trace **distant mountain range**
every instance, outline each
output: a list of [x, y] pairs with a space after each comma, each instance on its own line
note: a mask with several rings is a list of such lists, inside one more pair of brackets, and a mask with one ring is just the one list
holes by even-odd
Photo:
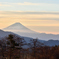
[[[26, 48], [30, 46], [27, 45], [30, 43], [31, 45], [31, 42], [30, 41], [34, 39], [29, 37], [24, 37], [11, 32], [6, 32], [2, 30], [0, 30], [0, 41], [3, 37], [5, 40], [5, 36], [6, 37], [10, 34], [17, 35], [17, 36], [22, 38], [26, 41], [22, 43], [26, 43], [25, 42], [28, 44], [23, 46]], [[47, 41], [43, 40], [36, 39], [38, 40], [38, 42], [42, 43], [47, 46], [52, 46], [59, 45], [59, 40], [52, 40], [52, 39]]]
[[[0, 30], [0, 38], [8, 37], [9, 34], [16, 35], [19, 37], [24, 38], [27, 43], [29, 43], [31, 39], [32, 41], [33, 38], [21, 36], [12, 32], [11, 32]], [[44, 40], [39, 40], [40, 42], [44, 42]]]
[[50, 34], [42, 33], [38, 33], [31, 30], [24, 26], [20, 23], [17, 23], [13, 24], [3, 29], [5, 31], [10, 31], [22, 36], [28, 37], [37, 38], [41, 40], [48, 40], [52, 39], [55, 40], [59, 40], [59, 35]]

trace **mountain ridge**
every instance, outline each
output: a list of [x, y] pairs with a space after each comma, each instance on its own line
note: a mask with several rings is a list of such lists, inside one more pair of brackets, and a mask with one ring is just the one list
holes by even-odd
[[[0, 30], [0, 41], [3, 37], [4, 40], [6, 36], [7, 38], [9, 34], [16, 35], [19, 37], [23, 38], [27, 44], [25, 47], [29, 47], [28, 44], [32, 42], [29, 41], [34, 39], [35, 38], [25, 37], [21, 36], [17, 34], [11, 32], [7, 32], [6, 30], [6, 32], [2, 30]], [[59, 40], [55, 40], [51, 39], [47, 41], [45, 40], [36, 39], [41, 43], [42, 43], [47, 46], [52, 46], [59, 45]], [[16, 41], [17, 41], [17, 40], [16, 39]], [[23, 43], [24, 43], [24, 42], [23, 41]]]
[[8, 27], [3, 29], [3, 30], [10, 31], [22, 36], [28, 37], [37, 38], [43, 40], [47, 40], [51, 39], [55, 40], [59, 40], [59, 34], [55, 35], [56, 34], [52, 34], [40, 33], [35, 32], [29, 29], [20, 23], [16, 22], [18, 23], [12, 24], [13, 25], [9, 26]]

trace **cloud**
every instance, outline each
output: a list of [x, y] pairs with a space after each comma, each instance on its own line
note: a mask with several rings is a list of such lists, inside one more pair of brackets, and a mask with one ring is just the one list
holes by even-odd
[[[52, 14], [59, 15], [59, 12], [46, 12], [48, 11], [43, 12], [39, 12], [33, 11], [35, 12], [31, 11], [27, 12], [23, 11], [6, 11], [4, 12], [3, 10], [3, 13], [12, 14], [35, 14], [33, 15], [38, 14], [38, 15], [41, 14], [39, 15], [46, 14]], [[1, 13], [1, 12], [0, 11], [0, 13]]]
[[0, 2], [2, 4], [8, 4], [4, 6], [13, 5], [28, 5], [26, 6], [30, 5], [39, 6], [59, 6], [59, 4], [55, 4], [49, 3], [38, 3], [26, 2], [20, 3], [16, 3], [4, 2]]
[[12, 4], [23, 5], [35, 5], [39, 6], [37, 5], [42, 6], [47, 6], [48, 5], [49, 6], [54, 5], [58, 6], [56, 5], [59, 5], [59, 4], [55, 4], [45, 3], [33, 3], [29, 2], [26, 2], [22, 3], [14, 3]]
[[12, 5], [4, 4], [0, 2], [0, 6], [10, 6]]
[[[18, 12], [18, 10], [23, 11], [59, 11], [59, 7], [58, 9], [59, 5], [59, 4], [46, 3], [45, 3], [36, 2], [38, 3], [26, 2], [21, 3], [20, 1], [20, 3], [16, 2], [17, 3], [11, 2], [0, 2], [0, 10], [11, 10], [9, 11], [13, 10], [17, 10]], [[11, 6], [7, 8], [6, 6]], [[3, 6], [3, 7], [2, 8], [2, 6]], [[34, 12], [34, 14], [35, 14], [35, 13]]]
[[59, 12], [14, 12], [12, 13], [21, 14], [54, 14], [59, 15]]
[[[59, 20], [59, 18], [26, 18], [27, 20]], [[25, 18], [24, 18], [24, 19], [25, 19]]]
[[59, 16], [58, 12], [26, 12], [14, 11], [0, 11], [0, 16], [1, 18], [6, 17], [6, 18], [11, 17], [13, 18], [11, 19], [18, 19], [31, 20], [35, 20], [33, 21], [38, 20], [54, 20], [59, 21]]
[[25, 2], [23, 3], [16, 3], [14, 4], [21, 5], [41, 5], [37, 3], [35, 3]]

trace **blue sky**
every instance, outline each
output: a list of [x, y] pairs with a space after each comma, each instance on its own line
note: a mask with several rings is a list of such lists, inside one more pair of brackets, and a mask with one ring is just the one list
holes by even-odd
[[59, 0], [0, 0], [0, 10], [3, 11], [59, 11]]

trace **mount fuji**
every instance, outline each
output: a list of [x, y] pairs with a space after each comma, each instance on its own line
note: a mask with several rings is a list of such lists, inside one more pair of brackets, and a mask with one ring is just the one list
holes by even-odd
[[20, 23], [17, 23], [13, 24], [3, 29], [7, 31], [18, 32], [29, 33], [33, 33], [35, 32], [31, 30], [24, 26]]
[[58, 35], [52, 34], [40, 33], [35, 32], [29, 29], [20, 23], [17, 23], [13, 24], [3, 29], [5, 31], [10, 31], [22, 36], [28, 37], [37, 38], [41, 40], [48, 40], [52, 39], [55, 40], [59, 40], [59, 33]]

